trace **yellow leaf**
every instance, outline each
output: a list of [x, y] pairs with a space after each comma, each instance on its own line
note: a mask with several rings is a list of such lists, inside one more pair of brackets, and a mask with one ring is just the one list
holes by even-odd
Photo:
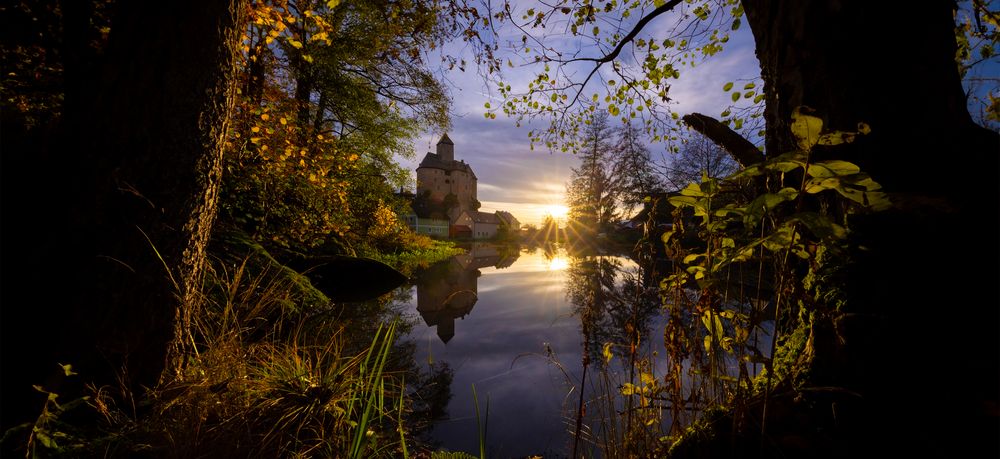
[[802, 113], [802, 109], [807, 107], [801, 106], [794, 109], [792, 115], [791, 131], [796, 139], [799, 147], [805, 151], [809, 151], [819, 140], [823, 125], [823, 119]]
[[282, 117], [279, 120], [280, 124], [285, 125], [287, 124], [287, 122], [286, 118]]
[[261, 115], [260, 114], [260, 118], [265, 121], [267, 121], [269, 119], [269, 115], [265, 113]]
[[301, 49], [303, 45], [302, 44], [302, 43], [294, 39], [290, 38], [288, 38], [288, 43], [292, 45], [294, 47], [298, 49]]
[[640, 374], [640, 378], [643, 384], [646, 385], [650, 385], [654, 384], [656, 380], [654, 376], [650, 373], [645, 372], [641, 372]]
[[300, 159], [299, 165], [301, 166], [305, 166], [306, 165], [304, 159]]
[[604, 344], [603, 349], [603, 356], [606, 362], [606, 363], [610, 363], [611, 359], [612, 359], [613, 355], [611, 351], [612, 343], [609, 342]]
[[253, 126], [251, 129], [252, 132], [254, 133], [258, 133], [260, 131], [260, 127], [258, 126]]
[[348, 158], [349, 161], [354, 161], [358, 159], [360, 157], [356, 154], [351, 154]]
[[327, 7], [332, 10], [333, 9], [337, 7], [340, 3], [340, 0], [329, 0], [327, 3]]
[[275, 40], [271, 37], [269, 36], [265, 38], [265, 39], [266, 44], [270, 44]]
[[304, 60], [309, 63], [313, 63], [313, 58], [309, 55], [302, 55], [303, 60]]

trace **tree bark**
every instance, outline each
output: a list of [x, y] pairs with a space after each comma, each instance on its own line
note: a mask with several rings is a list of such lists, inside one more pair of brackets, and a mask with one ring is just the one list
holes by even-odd
[[[247, 0], [221, 0], [205, 3], [193, 0], [185, 2], [121, 2], [110, 47], [101, 98], [89, 123], [98, 142], [93, 152], [99, 168], [97, 226], [100, 230], [98, 253], [132, 267], [132, 271], [103, 263], [108, 280], [114, 279], [100, 295], [111, 294], [113, 314], [106, 315], [103, 329], [123, 332], [121, 336], [99, 340], [111, 353], [128, 357], [138, 383], [151, 384], [165, 366], [176, 376], [191, 347], [191, 314], [198, 309], [201, 278], [222, 175], [222, 153], [235, 98], [234, 77], [248, 6]], [[122, 322], [122, 316], [135, 319]]]
[[690, 113], [682, 118], [687, 125], [729, 152], [732, 157], [744, 168], [764, 160], [764, 155], [757, 147], [727, 126], [713, 118], [699, 113]]
[[[843, 285], [848, 304], [825, 322], [836, 330], [825, 344], [833, 355], [817, 356], [813, 370], [814, 383], [848, 388], [863, 395], [864, 410], [840, 417], [866, 425], [851, 435], [877, 442], [875, 451], [964, 456], [997, 452], [998, 417], [995, 411], [1000, 386], [999, 295], [996, 282], [1000, 275], [1000, 226], [997, 222], [1000, 175], [1000, 137], [974, 124], [969, 116], [956, 62], [952, 2], [933, 1], [909, 9], [887, 2], [818, 2], [746, 0], [743, 4], [754, 35], [765, 86], [766, 155], [773, 156], [796, 148], [788, 125], [795, 106], [809, 106], [825, 121], [826, 129], [854, 131], [858, 122], [869, 123], [872, 132], [849, 145], [816, 148], [814, 157], [853, 160], [884, 187], [895, 205], [888, 212], [851, 216], [850, 264]], [[884, 434], [886, 424], [906, 434], [902, 438]]]
[[[4, 234], [4, 346], [20, 343], [14, 364], [24, 364], [22, 374], [5, 373], [5, 388], [30, 394], [31, 384], [45, 383], [39, 372], [58, 368], [55, 363], [72, 364], [83, 380], [116, 387], [122, 382], [139, 398], [142, 388], [155, 386], [161, 377], [176, 378], [191, 347], [191, 316], [197, 311], [207, 243], [216, 213], [222, 154], [235, 95], [234, 78], [249, 0], [153, 2], [124, 0], [116, 2], [109, 44], [93, 66], [78, 65], [79, 72], [67, 72], [65, 109], [60, 138], [49, 151], [31, 145], [10, 154], [33, 156], [42, 175], [14, 174], [5, 166], [4, 175], [18, 185], [5, 183], [5, 195], [12, 188], [26, 193], [15, 208], [4, 209], [4, 222], [18, 222], [30, 229], [18, 231], [16, 245]], [[40, 407], [4, 405], [5, 423], [9, 422]], [[23, 305], [23, 298], [33, 298], [30, 306]], [[17, 305], [9, 303], [14, 298], [22, 298]]]

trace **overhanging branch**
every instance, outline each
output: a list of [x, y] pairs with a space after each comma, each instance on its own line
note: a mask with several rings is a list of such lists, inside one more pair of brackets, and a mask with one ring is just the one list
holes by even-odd
[[744, 168], [750, 165], [764, 161], [764, 155], [758, 148], [745, 138], [717, 120], [711, 117], [697, 113], [693, 113], [683, 116], [682, 120], [689, 126], [713, 142], [725, 149]]

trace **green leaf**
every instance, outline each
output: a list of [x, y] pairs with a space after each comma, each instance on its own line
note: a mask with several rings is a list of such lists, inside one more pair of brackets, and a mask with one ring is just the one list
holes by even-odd
[[799, 242], [800, 238], [800, 234], [796, 231], [794, 231], [794, 225], [790, 224], [786, 224], [776, 230], [762, 241], [762, 245], [767, 249], [773, 252], [791, 248], [795, 244]]
[[805, 151], [809, 151], [818, 142], [823, 125], [823, 119], [802, 113], [802, 109], [807, 107], [800, 106], [795, 108], [792, 114], [791, 132], [796, 139], [798, 146]]
[[732, 88], [734, 84], [733, 82], [728, 82], [723, 86], [723, 90], [727, 92], [732, 89]]
[[835, 177], [850, 175], [856, 174], [860, 172], [860, 168], [856, 165], [847, 161], [835, 160], [829, 160], [825, 161], [820, 161], [809, 165], [807, 172], [810, 176], [822, 178]]
[[741, 24], [741, 20], [738, 18], [736, 19], [734, 19], [731, 29], [734, 31], [738, 30], [740, 28]]
[[804, 191], [807, 193], [812, 194], [818, 193], [827, 190], [834, 189], [840, 186], [840, 179], [835, 177], [829, 178], [813, 178], [806, 182]]
[[714, 314], [710, 311], [705, 311], [701, 317], [703, 324], [708, 331], [715, 334], [716, 337], [720, 342], [724, 335], [724, 329], [719, 314]]
[[841, 131], [835, 131], [821, 135], [818, 141], [818, 145], [823, 145], [832, 146], [844, 143], [850, 143], [854, 141], [856, 137], [856, 133]]
[[849, 187], [866, 191], [875, 191], [881, 189], [881, 185], [873, 180], [866, 174], [862, 173], [858, 173], [850, 176], [842, 177], [840, 179], [842, 183]]
[[680, 191], [681, 195], [686, 196], [690, 196], [699, 197], [706, 196], [701, 187], [697, 184], [693, 183], [689, 183], [685, 188]]
[[668, 202], [677, 207], [689, 206], [691, 207], [698, 206], [699, 202], [695, 197], [689, 196], [673, 196], [668, 198]]
[[78, 373], [72, 370], [72, 365], [70, 364], [59, 364], [62, 369], [63, 369], [65, 376], [70, 376], [77, 375]]
[[741, 96], [740, 92], [737, 91], [732, 93], [732, 97], [731, 98], [733, 102], [737, 102], [740, 98]]
[[829, 217], [815, 212], [802, 212], [789, 217], [788, 222], [798, 222], [803, 224], [812, 234], [821, 239], [832, 239], [841, 240], [845, 238], [848, 232], [846, 228], [833, 222]]
[[746, 90], [754, 89], [755, 87], [755, 83], [751, 82], [745, 85], [743, 89]]
[[843, 196], [875, 211], [879, 211], [887, 209], [891, 206], [891, 202], [886, 194], [878, 191], [862, 191], [846, 186], [841, 186], [834, 189]]
[[695, 261], [706, 256], [705, 254], [690, 254], [686, 256], [685, 257], [682, 262], [684, 264], [690, 264]]
[[787, 187], [776, 193], [765, 193], [760, 195], [751, 202], [747, 207], [747, 219], [755, 221], [784, 202], [794, 200], [798, 195], [798, 191], [789, 187]]

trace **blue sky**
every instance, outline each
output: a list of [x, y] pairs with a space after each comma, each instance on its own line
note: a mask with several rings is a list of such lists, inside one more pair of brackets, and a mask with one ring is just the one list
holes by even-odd
[[[492, 99], [487, 95], [482, 78], [471, 65], [464, 73], [457, 70], [445, 73], [453, 101], [452, 114], [453, 128], [447, 133], [455, 144], [455, 157], [470, 164], [478, 177], [478, 196], [483, 205], [482, 211], [506, 210], [511, 212], [523, 223], [539, 224], [551, 207], [563, 204], [565, 187], [578, 160], [573, 154], [548, 151], [542, 144], [531, 151], [528, 130], [546, 127], [545, 120], [516, 127], [515, 120], [506, 117], [501, 113], [493, 120], [484, 119], [484, 103]], [[747, 79], [759, 77], [759, 66], [753, 52], [753, 42], [748, 26], [734, 32], [723, 52], [693, 68], [683, 68], [680, 79], [672, 84], [670, 95], [678, 104], [672, 108], [679, 113], [700, 112], [716, 115], [730, 104], [729, 95], [721, 90], [725, 82], [743, 78]], [[415, 157], [399, 161], [405, 167], [413, 171], [428, 151], [432, 152], [442, 132], [424, 133], [414, 143]], [[530, 80], [533, 69], [506, 69], [505, 80], [513, 82]], [[456, 43], [444, 47], [442, 52], [461, 55], [469, 62], [475, 60], [468, 50], [463, 51], [464, 44]], [[648, 30], [655, 32], [660, 23], [667, 24], [671, 19], [665, 15], [649, 25]], [[652, 149], [653, 156], [665, 155], [662, 144], [655, 144]], [[598, 81], [591, 81], [587, 94], [603, 88]]]
[[[455, 157], [470, 164], [479, 178], [478, 196], [484, 211], [505, 210], [512, 212], [522, 223], [538, 224], [554, 205], [562, 205], [565, 187], [578, 160], [572, 153], [552, 152], [537, 144], [532, 151], [528, 137], [528, 130], [547, 127], [545, 120], [516, 127], [515, 121], [498, 112], [496, 119], [484, 119], [484, 103], [492, 100], [496, 107], [498, 99], [487, 94], [483, 80], [474, 67], [474, 57], [462, 42], [444, 46], [441, 52], [464, 58], [470, 64], [465, 71], [442, 71], [453, 99], [452, 116], [453, 128], [447, 133], [455, 144]], [[729, 81], [746, 81], [759, 78], [759, 65], [755, 56], [750, 28], [745, 25], [732, 33], [722, 52], [693, 67], [685, 66], [680, 69], [680, 78], [671, 83], [670, 96], [676, 104], [671, 108], [680, 115], [696, 112], [718, 117], [720, 112], [732, 104], [729, 93], [723, 91], [723, 85]], [[433, 151], [442, 132], [430, 132], [419, 137], [413, 144], [415, 154], [413, 158], [400, 160], [401, 164], [412, 171], [428, 151]], [[646, 30], [650, 36], [660, 36], [677, 18], [668, 13], [648, 24]], [[512, 84], [530, 80], [536, 68], [505, 69], [504, 79]], [[996, 77], [1000, 72], [997, 58], [975, 70], [975, 75]], [[654, 159], [669, 160], [663, 144], [652, 144], [651, 149]], [[594, 80], [590, 84], [584, 94], [603, 90], [602, 82]], [[429, 56], [429, 62], [437, 62], [436, 56]]]

